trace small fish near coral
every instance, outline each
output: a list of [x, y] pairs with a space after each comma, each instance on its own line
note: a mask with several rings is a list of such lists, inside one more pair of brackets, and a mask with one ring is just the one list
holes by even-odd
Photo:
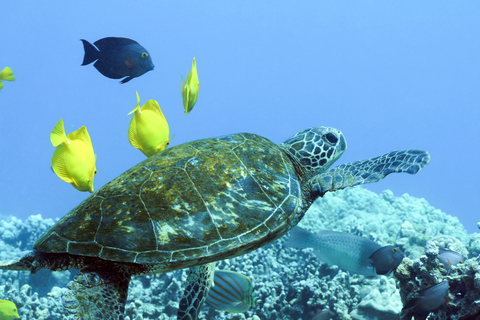
[[437, 257], [447, 271], [450, 271], [452, 268], [452, 266], [456, 266], [458, 263], [462, 263], [465, 259], [461, 254], [454, 251], [449, 250], [440, 248]]
[[253, 295], [253, 284], [251, 279], [242, 274], [233, 271], [223, 270], [216, 270], [214, 276], [214, 284], [210, 289], [206, 300], [206, 304], [216, 309], [233, 313], [242, 313], [247, 311], [256, 305], [256, 300]]
[[1, 80], [10, 81], [14, 81], [15, 79], [12, 69], [8, 67], [5, 67], [0, 73], [0, 90], [2, 90], [3, 86], [3, 81]]
[[166, 149], [169, 144], [169, 126], [161, 110], [157, 101], [153, 100], [149, 100], [140, 108], [140, 98], [137, 91], [137, 105], [129, 114], [135, 113], [134, 114], [130, 123], [128, 134], [130, 143], [148, 157]]
[[94, 42], [94, 46], [85, 40], [81, 39], [85, 50], [85, 54], [82, 66], [87, 65], [95, 61], [94, 66], [98, 71], [106, 77], [113, 79], [125, 78], [120, 83], [125, 83], [136, 77], [138, 77], [149, 71], [155, 69], [150, 55], [145, 48], [135, 41], [127, 38], [107, 37]]
[[373, 267], [375, 271], [378, 275], [384, 275], [389, 274], [397, 268], [400, 264], [405, 256], [402, 250], [397, 247], [393, 246], [384, 246], [373, 253], [369, 258]]
[[192, 63], [192, 68], [187, 77], [185, 83], [182, 76], [181, 83], [181, 88], [182, 94], [183, 104], [185, 111], [185, 115], [189, 114], [196, 103], [198, 97], [199, 89], [199, 83], [197, 70], [195, 56]]
[[8, 320], [19, 319], [21, 318], [18, 313], [18, 310], [16, 306], [13, 302], [6, 300], [0, 300], [0, 320]]
[[433, 286], [423, 290], [419, 291], [419, 297], [409, 300], [404, 306], [402, 310], [401, 319], [411, 319], [411, 317], [415, 315], [424, 316], [428, 316], [430, 312], [434, 311], [444, 304], [448, 296], [448, 290], [449, 288], [448, 281], [443, 281]]
[[91, 140], [85, 125], [79, 129], [66, 135], [63, 120], [61, 118], [52, 131], [50, 137], [51, 142], [56, 148], [52, 160], [52, 169], [61, 179], [73, 185], [77, 190], [93, 192], [93, 182], [96, 172], [96, 168], [95, 164], [96, 160]]

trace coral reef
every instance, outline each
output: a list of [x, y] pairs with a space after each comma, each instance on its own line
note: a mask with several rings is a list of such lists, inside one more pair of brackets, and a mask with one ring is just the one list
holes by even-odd
[[[348, 320], [399, 319], [403, 303], [414, 297], [417, 291], [447, 279], [450, 286], [450, 301], [428, 317], [430, 319], [466, 319], [472, 319], [480, 310], [480, 282], [478, 258], [480, 253], [479, 234], [468, 235], [458, 220], [430, 206], [427, 201], [407, 195], [396, 197], [388, 190], [378, 195], [359, 186], [328, 194], [314, 203], [299, 225], [313, 232], [325, 229], [352, 233], [371, 239], [383, 245], [398, 244], [407, 256], [394, 275], [369, 277], [347, 273], [336, 266], [329, 266], [316, 259], [311, 249], [300, 250], [284, 246], [282, 239], [246, 255], [217, 263], [217, 268], [237, 271], [250, 277], [254, 282], [254, 292], [259, 304], [250, 311], [240, 314], [228, 314], [205, 306], [202, 311], [201, 319], [243, 319], [254, 320], [293, 319], [311, 320], [321, 309], [333, 310], [336, 314], [335, 319]], [[15, 301], [22, 319], [73, 319], [61, 305], [61, 296], [67, 284], [77, 271], [59, 272], [41, 271], [34, 275], [24, 272], [0, 270], [0, 299]], [[177, 308], [187, 274], [187, 270], [180, 270], [170, 273], [132, 278], [126, 309], [127, 320], [151, 319], [175, 320]], [[32, 215], [24, 222], [14, 217], [0, 219], [0, 260], [8, 260], [20, 257], [28, 252], [37, 238], [55, 223], [52, 219], [42, 219], [40, 215]], [[439, 247], [456, 251], [468, 258], [448, 272], [435, 257]]]
[[[413, 260], [406, 258], [398, 268], [395, 273], [395, 277], [399, 280], [400, 292], [403, 302], [405, 302], [417, 297], [420, 290], [428, 288], [443, 281], [447, 280], [449, 287], [449, 294], [444, 304], [438, 309], [427, 317], [423, 317], [432, 320], [453, 320], [480, 319], [480, 273], [479, 257], [469, 259], [452, 267], [451, 270], [447, 270], [437, 259], [438, 247], [447, 247], [446, 243], [450, 244], [449, 249], [465, 254], [466, 249], [459, 242], [453, 241], [445, 241], [443, 237], [436, 237], [427, 243], [424, 255], [417, 259]], [[404, 317], [400, 319], [408, 319], [408, 317]]]

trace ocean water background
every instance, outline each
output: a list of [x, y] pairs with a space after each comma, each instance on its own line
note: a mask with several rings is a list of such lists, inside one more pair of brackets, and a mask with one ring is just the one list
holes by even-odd
[[[10, 66], [18, 80], [6, 83], [0, 94], [0, 166], [2, 181], [0, 188], [0, 214], [25, 219], [34, 213], [46, 218], [59, 218], [88, 196], [59, 179], [50, 169], [54, 149], [49, 140], [50, 132], [59, 119], [63, 117], [67, 133], [85, 125], [90, 133], [97, 158], [96, 190], [146, 157], [128, 143], [127, 131], [131, 116], [126, 116], [136, 105], [135, 90], [139, 92], [142, 103], [152, 98], [158, 101], [174, 135], [171, 146], [193, 140], [237, 132], [254, 132], [279, 143], [302, 129], [321, 125], [337, 127], [346, 135], [349, 147], [338, 163], [373, 157], [395, 149], [421, 148], [431, 152], [432, 162], [416, 176], [396, 175], [376, 184], [365, 187], [378, 193], [389, 188], [397, 197], [405, 193], [428, 200], [431, 205], [459, 218], [469, 232], [477, 231], [478, 213], [479, 148], [480, 42], [478, 35], [480, 3], [472, 1], [459, 2], [437, 1], [393, 1], [332, 2], [322, 1], [204, 1], [121, 1], [109, 2], [89, 1], [75, 2], [53, 1], [2, 1], [0, 25], [0, 68]], [[135, 39], [150, 52], [155, 66], [154, 70], [125, 84], [104, 77], [91, 65], [82, 67], [83, 48], [79, 38], [93, 42], [108, 35]], [[192, 57], [196, 57], [200, 84], [199, 100], [190, 115], [184, 116], [180, 88], [180, 77], [189, 74]]]
[[[318, 201], [302, 223], [304, 227], [352, 232], [386, 244], [400, 243], [412, 260], [424, 253], [425, 242], [433, 237], [441, 245], [456, 243], [474, 258], [480, 254], [479, 235], [467, 235], [455, 217], [472, 233], [478, 231], [479, 142], [480, 60], [480, 4], [473, 1], [458, 2], [372, 1], [353, 2], [301, 1], [213, 1], [203, 2], [169, 1], [62, 2], [2, 1], [0, 7], [0, 68], [11, 66], [17, 81], [6, 83], [0, 94], [0, 174], [0, 261], [18, 257], [29, 251], [36, 238], [54, 223], [46, 218], [58, 219], [88, 196], [59, 179], [50, 169], [54, 147], [50, 144], [49, 133], [61, 117], [68, 133], [87, 125], [97, 157], [96, 190], [146, 157], [128, 143], [127, 132], [138, 90], [143, 103], [156, 98], [170, 125], [171, 147], [188, 141], [237, 132], [254, 132], [279, 143], [302, 129], [321, 125], [337, 127], [345, 134], [349, 147], [337, 164], [375, 156], [397, 149], [420, 148], [431, 152], [431, 163], [417, 175], [392, 175], [378, 183], [360, 188], [336, 192]], [[247, 255], [220, 262], [219, 267], [244, 273], [252, 278], [261, 304], [245, 316], [266, 319], [309, 319], [321, 308], [336, 310], [341, 320], [356, 312], [356, 319], [370, 319], [380, 312], [385, 320], [399, 314], [402, 306], [394, 277], [366, 279], [320, 263], [311, 252], [284, 248], [282, 239]], [[25, 319], [64, 319], [66, 312], [60, 303], [62, 290], [75, 272], [52, 273], [43, 269], [38, 275], [0, 270], [0, 297], [15, 301]], [[136, 40], [150, 52], [156, 69], [125, 84], [103, 77], [92, 65], [81, 67], [84, 53], [80, 38], [92, 42], [108, 36], [126, 37]], [[183, 270], [160, 275], [133, 278], [126, 310], [131, 319], [174, 319], [187, 271]], [[184, 116], [180, 90], [180, 76], [186, 77], [196, 56], [200, 84], [199, 100], [190, 115]], [[205, 307], [209, 319], [244, 319], [243, 315], [224, 314]]]

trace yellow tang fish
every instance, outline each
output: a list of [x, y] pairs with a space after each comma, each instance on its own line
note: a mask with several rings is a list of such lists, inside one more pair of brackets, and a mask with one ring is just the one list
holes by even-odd
[[50, 137], [53, 146], [57, 147], [52, 158], [52, 168], [57, 175], [63, 180], [71, 184], [80, 191], [86, 191], [93, 192], [93, 182], [96, 171], [95, 163], [96, 159], [90, 137], [85, 125], [76, 131], [69, 133], [67, 138], [65, 133], [64, 124], [61, 118], [52, 131]]
[[196, 102], [198, 97], [199, 87], [199, 83], [196, 65], [196, 61], [194, 56], [192, 64], [192, 68], [185, 82], [181, 78], [181, 88], [182, 92], [183, 104], [185, 111], [186, 116], [193, 108]]
[[0, 72], [0, 91], [3, 87], [3, 83], [1, 80], [12, 81], [16, 80], [15, 79], [12, 69], [8, 67], [6, 67]]
[[0, 320], [7, 320], [20, 319], [16, 305], [12, 302], [7, 300], [0, 300]]
[[137, 91], [137, 104], [134, 110], [128, 114], [134, 114], [130, 123], [128, 135], [131, 145], [139, 150], [145, 155], [149, 157], [161, 151], [165, 150], [169, 143], [169, 129], [168, 124], [161, 110], [157, 101], [153, 100], [149, 100], [140, 108], [140, 99]]

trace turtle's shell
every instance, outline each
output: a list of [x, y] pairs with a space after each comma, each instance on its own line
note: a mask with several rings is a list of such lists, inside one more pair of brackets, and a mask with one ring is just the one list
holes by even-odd
[[242, 133], [195, 141], [174, 147], [154, 155], [130, 169], [104, 186], [67, 214], [34, 244], [34, 248], [40, 252], [63, 253], [100, 258], [113, 261], [146, 264], [174, 264], [178, 267], [229, 258], [254, 250], [282, 236], [292, 227], [291, 222], [302, 202], [301, 188], [292, 164], [286, 154], [274, 143], [258, 135]]

